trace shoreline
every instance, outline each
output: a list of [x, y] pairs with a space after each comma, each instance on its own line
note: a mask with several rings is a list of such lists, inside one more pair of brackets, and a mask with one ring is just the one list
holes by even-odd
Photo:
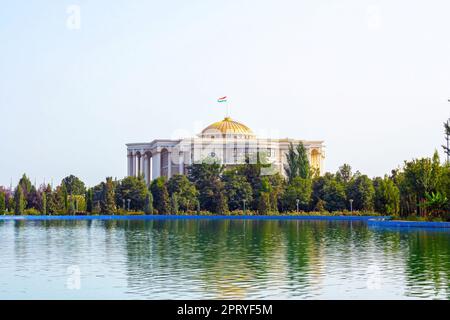
[[389, 220], [391, 219], [386, 220], [382, 218], [378, 219], [368, 219], [367, 221], [368, 225], [373, 227], [390, 228], [446, 228], [446, 229], [450, 228], [450, 222], [443, 222], [423, 221], [419, 221], [397, 220]]
[[[37, 215], [33, 216], [29, 215], [15, 216], [6, 216], [0, 216], [0, 221], [35, 221], [58, 220], [203, 220], [284, 220], [314, 220], [349, 221], [367, 221], [374, 218], [374, 216], [340, 215], [333, 216], [317, 215], [91, 215], [87, 216], [61, 215]], [[390, 216], [377, 216], [378, 219], [390, 219]]]
[[392, 220], [391, 216], [352, 215], [337, 215], [333, 216], [321, 215], [22, 215], [18, 216], [14, 215], [0, 215], [0, 221], [77, 221], [110, 220], [300, 220], [304, 221], [311, 220], [334, 221], [357, 221], [366, 222], [370, 227], [389, 228], [437, 228], [450, 229], [450, 222], [409, 221], [405, 220]]

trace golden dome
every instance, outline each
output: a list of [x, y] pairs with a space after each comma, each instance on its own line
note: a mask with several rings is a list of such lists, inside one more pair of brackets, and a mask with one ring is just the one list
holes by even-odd
[[237, 135], [254, 136], [254, 135], [250, 128], [249, 128], [243, 124], [233, 120], [229, 117], [225, 117], [222, 121], [216, 122], [212, 124], [207, 127], [202, 131], [201, 135], [210, 135], [208, 134], [214, 135], [220, 133], [223, 135]]

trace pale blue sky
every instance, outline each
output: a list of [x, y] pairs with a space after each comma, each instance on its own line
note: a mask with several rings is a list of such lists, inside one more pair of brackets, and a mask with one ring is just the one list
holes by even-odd
[[[229, 95], [232, 117], [248, 125], [256, 132], [271, 132], [280, 137], [326, 140], [326, 170], [334, 171], [344, 162], [371, 176], [382, 175], [411, 158], [431, 155], [443, 142], [442, 122], [450, 116], [450, 18], [450, 3], [445, 0], [416, 1], [314, 0], [233, 1], [229, 0], [106, 1], [2, 0], [0, 6], [0, 123], [2, 135], [0, 142], [0, 185], [8, 185], [12, 177], [14, 185], [24, 171], [39, 183], [44, 179], [58, 183], [64, 176], [73, 173], [92, 185], [109, 176], [121, 178], [126, 174], [126, 142], [150, 141], [157, 138], [174, 138], [182, 132], [195, 134], [211, 122], [221, 119], [225, 113], [224, 106], [215, 102], [218, 96]], [[81, 28], [75, 31], [67, 27], [68, 5], [79, 5], [81, 10]]]

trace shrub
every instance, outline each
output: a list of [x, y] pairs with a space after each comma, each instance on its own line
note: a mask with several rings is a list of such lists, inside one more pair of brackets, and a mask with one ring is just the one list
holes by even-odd
[[25, 209], [23, 213], [25, 215], [41, 215], [41, 212], [34, 208], [28, 208], [30, 209]]

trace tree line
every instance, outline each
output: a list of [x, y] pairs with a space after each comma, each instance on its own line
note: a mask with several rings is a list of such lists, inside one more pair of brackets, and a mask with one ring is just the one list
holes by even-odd
[[424, 158], [405, 161], [403, 167], [391, 171], [389, 175], [372, 179], [356, 170], [354, 174], [349, 164], [342, 165], [336, 173], [325, 173], [322, 177], [310, 166], [305, 147], [301, 143], [295, 146], [291, 144], [287, 154], [286, 178], [278, 173], [264, 176], [265, 168], [270, 167], [264, 154], [258, 154], [256, 163], [250, 163], [248, 158], [245, 163], [228, 169], [211, 159], [189, 167], [187, 176], [176, 174], [168, 180], [164, 177], [156, 178], [148, 187], [143, 177], [127, 177], [121, 180], [109, 178], [90, 189], [79, 178], [71, 175], [63, 179], [60, 184], [54, 188], [49, 185], [34, 186], [25, 173], [13, 191], [0, 186], [0, 213], [22, 214], [129, 214], [133, 212], [149, 214], [211, 213], [218, 214], [271, 214], [295, 212], [339, 212], [353, 210], [359, 212], [371, 212], [404, 217], [412, 215], [428, 219], [440, 219], [449, 220], [450, 202], [450, 164], [441, 165], [437, 151], [431, 158]]

